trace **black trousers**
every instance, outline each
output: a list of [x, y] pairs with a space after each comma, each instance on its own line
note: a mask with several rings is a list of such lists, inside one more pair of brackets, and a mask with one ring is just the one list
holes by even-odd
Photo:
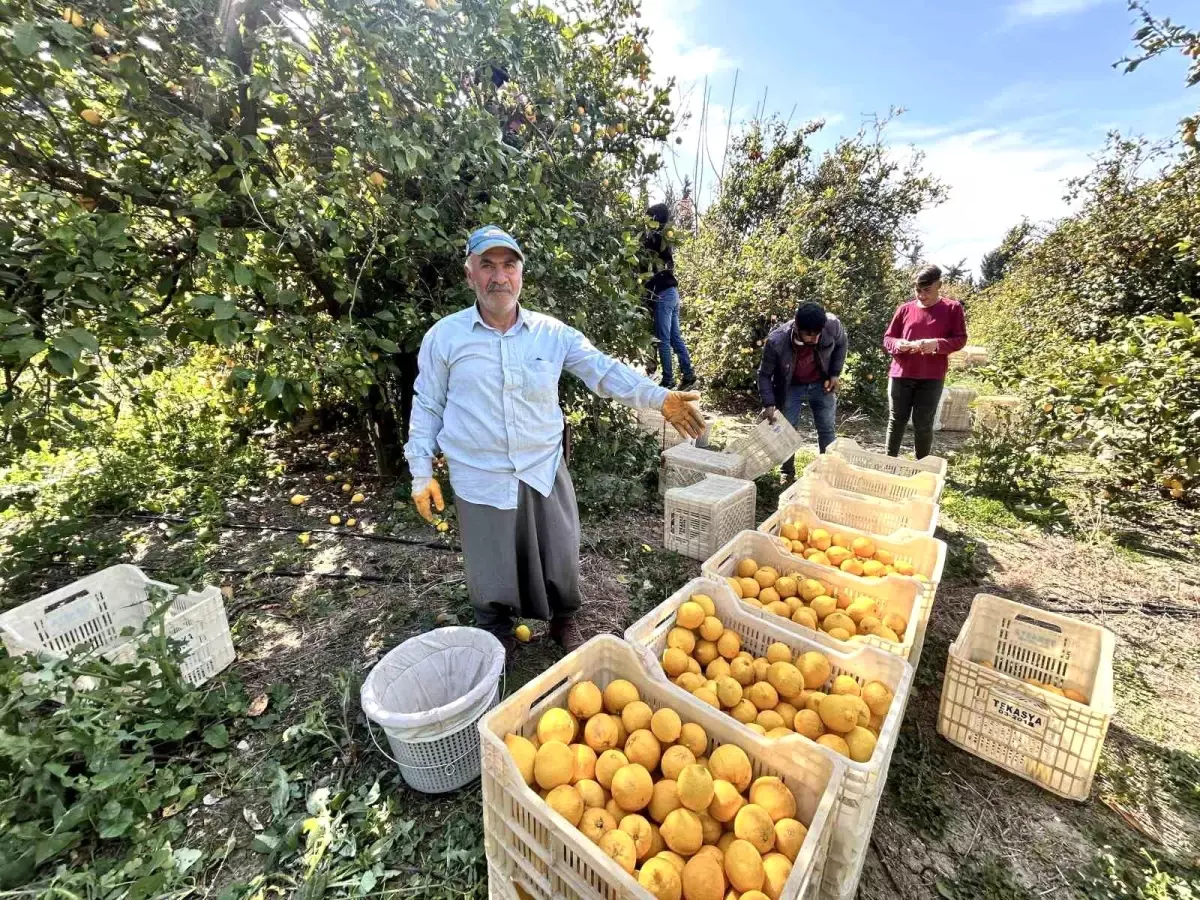
[[912, 421], [914, 433], [915, 456], [918, 460], [931, 454], [933, 440], [933, 427], [944, 384], [944, 379], [921, 379], [892, 377], [889, 382], [889, 417], [886, 439], [888, 456], [898, 457], [910, 416]]

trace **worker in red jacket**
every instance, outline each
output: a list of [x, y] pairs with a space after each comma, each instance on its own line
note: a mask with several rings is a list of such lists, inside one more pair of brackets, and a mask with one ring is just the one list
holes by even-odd
[[888, 390], [889, 414], [886, 442], [888, 456], [897, 457], [911, 415], [914, 433], [915, 455], [918, 460], [930, 454], [933, 440], [933, 427], [948, 367], [948, 355], [967, 345], [967, 333], [963, 308], [960, 302], [940, 294], [942, 272], [937, 265], [927, 265], [919, 270], [914, 277], [915, 296], [897, 309], [883, 339], [884, 350], [893, 357]]

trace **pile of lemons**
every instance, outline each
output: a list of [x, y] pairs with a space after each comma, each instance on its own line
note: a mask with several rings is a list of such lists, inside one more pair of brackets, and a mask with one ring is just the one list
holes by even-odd
[[735, 575], [727, 578], [730, 588], [744, 603], [770, 612], [814, 630], [822, 630], [836, 639], [847, 641], [858, 636], [872, 635], [891, 642], [900, 643], [909, 626], [908, 619], [896, 612], [884, 612], [879, 599], [864, 595], [855, 596], [847, 591], [837, 591], [817, 579], [782, 574], [772, 566], [760, 566], [753, 558], [748, 557], [737, 561]]
[[709, 736], [696, 722], [685, 722], [669, 706], [653, 710], [632, 682], [617, 678], [602, 690], [590, 680], [574, 684], [567, 697], [567, 707], [546, 709], [530, 738], [510, 733], [504, 740], [526, 784], [659, 900], [723, 900], [730, 890], [742, 900], [777, 900], [808, 832], [799, 818], [795, 795], [779, 777], [764, 775], [755, 779], [749, 756], [735, 744], [719, 745], [708, 756]]
[[866, 537], [857, 537], [821, 528], [810, 529], [803, 521], [781, 524], [779, 536], [790, 543], [792, 553], [802, 556], [809, 561], [839, 569], [849, 574], [872, 579], [880, 579], [892, 574], [927, 580], [924, 576], [917, 574], [911, 560], [898, 558], [889, 550], [877, 547], [874, 541]]
[[872, 681], [862, 685], [849, 674], [834, 675], [831, 662], [823, 652], [812, 651], [796, 654], [783, 642], [772, 643], [761, 658], [743, 649], [740, 636], [717, 619], [711, 597], [696, 593], [678, 608], [674, 625], [668, 633], [661, 659], [662, 670], [674, 683], [714, 708], [724, 711], [757, 733], [772, 739], [800, 734], [857, 762], [869, 762], [894, 695], [883, 682]]

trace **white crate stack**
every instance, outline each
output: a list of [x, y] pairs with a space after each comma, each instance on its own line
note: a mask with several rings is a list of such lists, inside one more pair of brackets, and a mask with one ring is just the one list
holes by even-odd
[[897, 475], [855, 465], [838, 456], [823, 454], [806, 467], [804, 474], [816, 474], [834, 488], [898, 502], [913, 500], [938, 501], [945, 479], [930, 472], [920, 472], [909, 475]]
[[182, 675], [187, 682], [198, 686], [229, 665], [236, 658], [220, 588], [210, 587], [194, 593], [181, 593], [171, 585], [149, 579], [140, 569], [131, 565], [116, 565], [98, 572], [0, 615], [0, 635], [9, 654], [37, 653], [60, 659], [75, 651], [99, 655], [115, 663], [132, 664], [137, 661], [139, 647], [151, 636], [144, 630], [156, 608], [155, 591], [160, 591], [169, 605], [160, 624], [167, 638], [183, 643]]
[[664, 490], [677, 487], [687, 487], [703, 480], [706, 475], [713, 474], [733, 478], [742, 478], [745, 464], [744, 459], [736, 454], [713, 451], [685, 444], [680, 444], [665, 451], [663, 455], [663, 478]]
[[949, 368], [955, 370], [964, 370], [980, 366], [988, 365], [990, 361], [990, 354], [986, 347], [980, 346], [966, 346], [961, 350], [951, 353], [948, 358]]
[[756, 503], [756, 490], [753, 482], [719, 475], [707, 475], [700, 481], [690, 486], [667, 489], [664, 506], [664, 548], [703, 561], [739, 532], [754, 526]]
[[[719, 620], [740, 635], [742, 648], [757, 656], [764, 656], [769, 645], [776, 642], [784, 643], [796, 654], [815, 650], [825, 654], [831, 663], [830, 681], [843, 673], [852, 676], [861, 686], [872, 680], [884, 683], [894, 695], [871, 759], [862, 764], [839, 757], [846, 770], [844, 788], [835, 811], [832, 838], [822, 884], [822, 897], [852, 897], [865, 857], [874, 818], [910, 691], [914, 669], [901, 659], [871, 647], [851, 644], [837, 651], [805, 634], [777, 625], [778, 617], [764, 618], [753, 615], [753, 609], [740, 603], [721, 578], [704, 577], [691, 581], [625, 632], [625, 640], [642, 651], [643, 665], [649, 673], [680, 697], [688, 694], [668, 680], [659, 663], [678, 607], [694, 594], [703, 593], [712, 598]], [[829, 751], [797, 733], [774, 741], [757, 735], [738, 723], [756, 743], [788, 753], [800, 748]]]
[[[1116, 637], [1107, 629], [987, 594], [976, 595], [971, 611], [948, 655], [938, 719], [938, 733], [961, 748], [1067, 799], [1087, 800], [1113, 710], [1112, 663]], [[1057, 692], [1065, 690], [1077, 691], [1087, 702], [1078, 702]]]

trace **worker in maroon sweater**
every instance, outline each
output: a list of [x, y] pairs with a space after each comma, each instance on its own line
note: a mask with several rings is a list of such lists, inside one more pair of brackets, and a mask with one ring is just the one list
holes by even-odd
[[883, 339], [884, 350], [892, 356], [889, 385], [889, 418], [886, 441], [888, 456], [898, 456], [910, 415], [913, 423], [915, 455], [918, 460], [930, 454], [933, 440], [933, 428], [948, 366], [948, 355], [966, 346], [967, 334], [963, 307], [957, 300], [940, 295], [942, 270], [935, 265], [926, 265], [914, 277], [915, 297], [897, 309]]

